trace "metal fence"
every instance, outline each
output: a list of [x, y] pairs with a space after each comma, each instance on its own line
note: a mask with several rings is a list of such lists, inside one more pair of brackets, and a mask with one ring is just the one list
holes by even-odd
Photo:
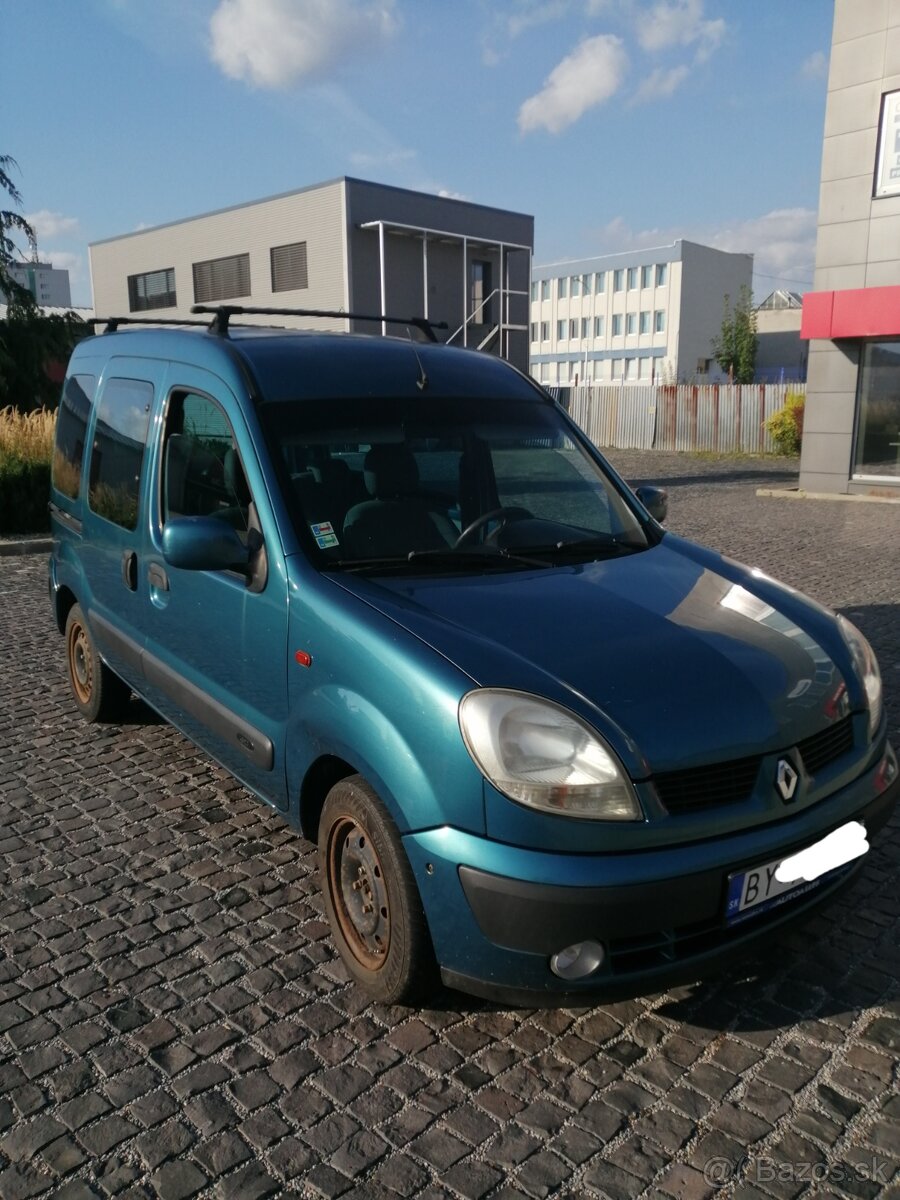
[[664, 385], [646, 386], [623, 384], [548, 389], [597, 446], [613, 448], [762, 453], [777, 449], [764, 424], [768, 418], [785, 405], [787, 394], [805, 396], [806, 384], [716, 385]]

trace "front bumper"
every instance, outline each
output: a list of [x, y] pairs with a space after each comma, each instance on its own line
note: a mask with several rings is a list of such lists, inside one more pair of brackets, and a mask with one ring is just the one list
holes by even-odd
[[[870, 842], [889, 818], [900, 795], [900, 776], [884, 789], [880, 765], [815, 807], [769, 826], [715, 840], [640, 853], [609, 855], [551, 854], [504, 845], [446, 828], [408, 836], [405, 840], [422, 895], [444, 982], [461, 990], [514, 1003], [582, 1003], [696, 979], [707, 969], [718, 967], [791, 921], [809, 913], [848, 883], [867, 856], [825, 876], [778, 906], [733, 926], [724, 923], [729, 876], [802, 850], [851, 819], [863, 822]], [[607, 958], [599, 970], [584, 980], [566, 981], [552, 974], [549, 956], [586, 938], [603, 943]]]

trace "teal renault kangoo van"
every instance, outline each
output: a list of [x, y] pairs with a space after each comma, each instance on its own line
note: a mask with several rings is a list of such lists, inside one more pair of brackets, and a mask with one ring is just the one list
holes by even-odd
[[898, 798], [898, 764], [888, 740], [878, 665], [868, 642], [850, 622], [763, 575], [664, 530], [665, 494], [651, 488], [632, 493], [560, 407], [534, 382], [498, 358], [420, 340], [237, 326], [243, 309], [220, 309], [207, 327], [150, 327], [118, 320], [76, 347], [64, 383], [53, 466], [50, 592], [75, 704], [88, 721], [121, 719], [135, 692], [318, 846], [323, 896], [335, 944], [352, 978], [381, 1002], [412, 1001], [437, 983], [510, 1002], [572, 1004], [695, 978], [822, 903], [853, 877]]

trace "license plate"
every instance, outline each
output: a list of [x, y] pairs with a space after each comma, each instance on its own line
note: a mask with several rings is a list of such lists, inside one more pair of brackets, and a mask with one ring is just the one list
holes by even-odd
[[725, 918], [727, 924], [733, 924], [763, 913], [816, 888], [822, 883], [833, 879], [849, 869], [850, 863], [868, 850], [864, 827], [858, 822], [850, 822], [802, 851], [729, 876], [729, 882]]

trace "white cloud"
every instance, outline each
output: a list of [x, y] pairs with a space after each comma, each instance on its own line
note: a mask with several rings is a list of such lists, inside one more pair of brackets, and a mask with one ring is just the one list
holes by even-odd
[[600, 35], [582, 41], [575, 50], [555, 67], [539, 92], [525, 101], [519, 109], [518, 122], [521, 133], [528, 133], [542, 127], [555, 134], [580, 118], [589, 109], [606, 101], [619, 90], [628, 66], [628, 58], [621, 39], [613, 35]]
[[645, 79], [636, 92], [631, 103], [643, 103], [671, 96], [690, 74], [690, 69], [683, 65], [670, 69], [657, 68]]
[[639, 12], [637, 36], [642, 48], [649, 52], [655, 52], [678, 46], [696, 45], [696, 61], [705, 61], [723, 40], [727, 25], [723, 19], [709, 20], [704, 17], [702, 0], [659, 0], [651, 9]]
[[62, 236], [77, 234], [79, 227], [78, 219], [44, 209], [31, 214], [27, 214], [25, 218], [33, 228], [39, 243], [45, 239], [52, 239]]
[[815, 210], [804, 208], [774, 209], [759, 216], [728, 224], [635, 230], [621, 217], [617, 217], [592, 235], [598, 253], [613, 253], [669, 245], [680, 237], [723, 250], [754, 254], [755, 297], [760, 300], [779, 285], [798, 292], [811, 289], [814, 269], [817, 217]]
[[396, 28], [395, 0], [230, 0], [221, 0], [210, 20], [210, 56], [226, 75], [263, 88], [285, 89], [311, 77], [322, 77], [335, 63], [356, 52], [370, 52], [376, 43], [390, 36]]
[[801, 73], [804, 77], [813, 79], [826, 78], [828, 71], [828, 61], [825, 54], [821, 51], [816, 51], [806, 58], [801, 65]]

